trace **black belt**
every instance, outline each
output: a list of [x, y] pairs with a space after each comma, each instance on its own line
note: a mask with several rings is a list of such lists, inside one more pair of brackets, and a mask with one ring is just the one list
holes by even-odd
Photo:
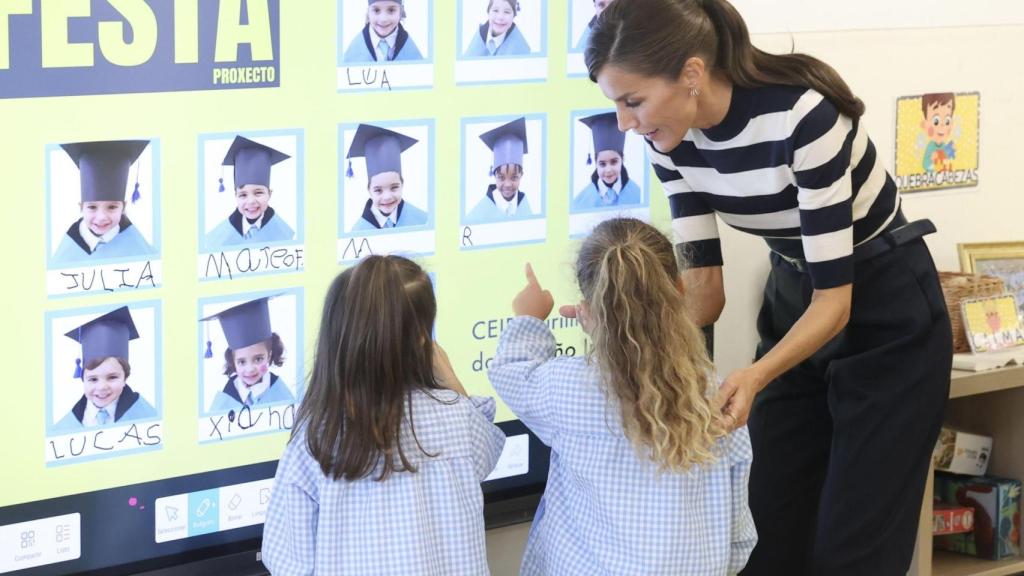
[[[853, 258], [855, 262], [870, 259], [897, 247], [918, 239], [926, 235], [936, 232], [936, 227], [929, 219], [916, 220], [908, 223], [902, 212], [898, 212], [893, 219], [882, 232], [870, 240], [853, 248]], [[809, 266], [806, 260], [787, 257], [777, 253], [782, 260], [788, 263], [799, 271], [805, 273], [809, 272]]]

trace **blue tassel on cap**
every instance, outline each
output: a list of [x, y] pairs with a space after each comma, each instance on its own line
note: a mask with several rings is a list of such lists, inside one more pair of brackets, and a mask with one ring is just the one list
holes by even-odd
[[131, 199], [132, 204], [135, 204], [141, 197], [139, 190], [139, 184], [140, 183], [136, 182], [134, 188]]
[[223, 178], [219, 178], [218, 180], [219, 184], [218, 192], [224, 192], [225, 190], [225, 188], [223, 182]]
[[588, 154], [586, 164], [589, 166], [593, 164], [592, 157], [590, 153], [588, 151]]
[[212, 343], [209, 339], [206, 343], [206, 350], [205, 348], [204, 358], [208, 359], [213, 357], [212, 347]]
[[348, 160], [346, 174], [347, 178], [351, 178], [355, 175], [354, 174], [352, 167], [351, 160]]
[[76, 362], [76, 366], [74, 374], [74, 378], [79, 379], [82, 377], [83, 373], [81, 363], [81, 359], [76, 359], [75, 364]]

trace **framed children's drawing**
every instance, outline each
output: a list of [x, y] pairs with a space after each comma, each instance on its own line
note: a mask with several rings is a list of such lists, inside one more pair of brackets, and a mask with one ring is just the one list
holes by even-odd
[[1006, 289], [1016, 297], [1018, 317], [1024, 322], [1024, 241], [1014, 241], [1010, 242], [980, 243], [968, 243], [958, 244], [958, 249], [961, 271], [965, 272], [998, 277], [1004, 282]]

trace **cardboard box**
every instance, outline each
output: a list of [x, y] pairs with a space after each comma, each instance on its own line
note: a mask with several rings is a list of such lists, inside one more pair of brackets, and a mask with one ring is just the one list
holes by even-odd
[[938, 501], [934, 503], [933, 512], [933, 525], [932, 532], [934, 536], [953, 534], [967, 533], [973, 531], [973, 508], [948, 504]]
[[966, 475], [981, 476], [986, 472], [992, 448], [992, 438], [980, 435], [967, 433], [943, 426], [933, 452], [933, 463], [936, 470]]
[[973, 508], [974, 514], [973, 520], [974, 530], [968, 533], [934, 537], [935, 548], [991, 559], [997, 559], [1020, 555], [1020, 505], [1021, 481], [988, 477], [967, 477], [944, 473], [937, 473], [935, 479], [935, 497], [946, 503]]

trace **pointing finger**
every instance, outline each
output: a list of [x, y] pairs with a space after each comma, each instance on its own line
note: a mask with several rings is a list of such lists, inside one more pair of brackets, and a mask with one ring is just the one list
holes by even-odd
[[525, 270], [527, 279], [529, 284], [538, 286], [539, 288], [539, 283], [537, 279], [530, 263], [527, 263]]

